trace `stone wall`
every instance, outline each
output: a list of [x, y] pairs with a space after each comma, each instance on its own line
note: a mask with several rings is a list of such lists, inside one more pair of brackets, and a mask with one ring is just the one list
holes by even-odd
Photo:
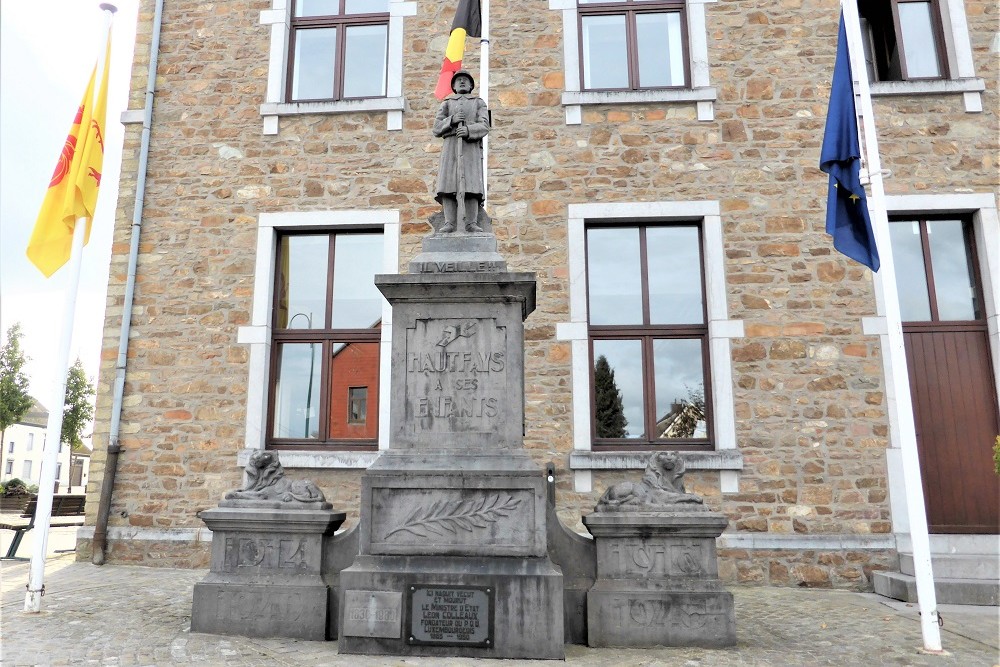
[[[596, 201], [717, 200], [722, 204], [729, 317], [744, 320], [746, 337], [732, 342], [738, 446], [745, 461], [737, 494], [720, 494], [717, 472], [694, 472], [688, 484], [731, 518], [730, 531], [775, 534], [875, 534], [891, 532], [885, 457], [888, 430], [879, 340], [861, 333], [861, 317], [876, 313], [870, 272], [834, 252], [824, 231], [826, 178], [817, 168], [836, 42], [838, 4], [835, 0], [734, 0], [706, 5], [711, 82], [718, 90], [714, 121], [697, 121], [694, 103], [584, 107], [582, 125], [566, 125], [560, 98], [563, 86], [562, 16], [542, 3], [494, 2], [492, 23], [490, 208], [501, 250], [512, 270], [538, 273], [537, 309], [526, 322], [526, 446], [540, 463], [557, 462], [560, 515], [571, 526], [622, 473], [594, 473], [594, 493], [575, 493], [566, 465], [573, 441], [569, 343], [555, 340], [556, 323], [568, 321], [567, 204]], [[248, 351], [237, 342], [237, 328], [250, 322], [258, 215], [266, 211], [398, 208], [402, 223], [400, 268], [415, 254], [434, 205], [431, 192], [440, 144], [429, 131], [437, 104], [432, 95], [454, 4], [419, 0], [417, 15], [405, 19], [404, 94], [409, 104], [402, 131], [387, 132], [384, 113], [282, 117], [277, 136], [263, 136], [259, 110], [266, 84], [269, 29], [257, 22], [268, 0], [174, 1], [165, 6], [122, 425], [121, 454], [110, 526], [190, 530], [201, 526], [196, 515], [242, 481], [235, 454], [243, 447]], [[966, 114], [961, 95], [879, 98], [876, 112], [889, 193], [997, 191], [997, 55], [990, 47], [998, 17], [996, 2], [969, 0], [966, 4], [978, 76], [987, 81], [982, 114]], [[140, 127], [128, 126], [108, 298], [87, 524], [95, 521], [105, 456], [134, 197]], [[807, 585], [864, 586], [864, 568], [888, 566], [888, 554], [723, 550], [727, 580]], [[314, 479], [355, 521], [359, 471], [294, 470], [289, 475]], [[143, 0], [129, 107], [142, 108], [153, 2]], [[176, 549], [117, 542], [109, 559], [171, 564], [185, 562]], [[465, 67], [478, 72], [478, 51], [470, 39]]]

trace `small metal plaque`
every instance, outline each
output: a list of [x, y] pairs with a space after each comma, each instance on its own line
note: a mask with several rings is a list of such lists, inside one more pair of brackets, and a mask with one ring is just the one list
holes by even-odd
[[397, 639], [401, 637], [402, 592], [378, 591], [346, 590], [344, 600], [344, 626], [341, 634], [348, 636], [373, 637]]
[[409, 630], [406, 643], [413, 645], [431, 645], [468, 646], [490, 648], [494, 647], [494, 632], [493, 619], [494, 591], [493, 587], [413, 585], [408, 587]]

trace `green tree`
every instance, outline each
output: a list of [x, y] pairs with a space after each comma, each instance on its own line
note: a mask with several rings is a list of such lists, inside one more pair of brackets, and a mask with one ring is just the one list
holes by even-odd
[[3, 445], [6, 428], [19, 422], [32, 406], [33, 400], [29, 393], [29, 380], [22, 370], [28, 359], [21, 348], [20, 341], [23, 336], [20, 323], [14, 323], [7, 331], [6, 341], [0, 349], [0, 470], [2, 470]]
[[627, 437], [627, 420], [624, 414], [622, 395], [616, 383], [614, 371], [604, 355], [600, 355], [595, 362], [594, 373], [595, 405], [595, 417], [597, 437], [602, 438], [620, 438]]
[[70, 471], [74, 462], [73, 452], [80, 449], [83, 445], [82, 436], [84, 430], [94, 417], [94, 407], [91, 399], [95, 393], [95, 389], [88, 379], [79, 357], [68, 371], [60, 442], [70, 445]]

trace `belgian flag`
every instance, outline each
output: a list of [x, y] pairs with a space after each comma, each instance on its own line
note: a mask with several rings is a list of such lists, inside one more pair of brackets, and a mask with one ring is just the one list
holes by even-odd
[[454, 73], [462, 68], [466, 37], [481, 37], [481, 13], [479, 0], [460, 0], [457, 8], [435, 92], [436, 99], [442, 100], [452, 93], [451, 86], [451, 79]]

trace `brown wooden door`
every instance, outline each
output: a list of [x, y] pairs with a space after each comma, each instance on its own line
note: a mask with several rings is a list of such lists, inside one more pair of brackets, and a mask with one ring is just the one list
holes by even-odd
[[1000, 429], [996, 386], [993, 373], [985, 315], [970, 222], [962, 219], [896, 220], [890, 227], [904, 324], [903, 328], [928, 522], [931, 533], [1000, 533], [1000, 480], [993, 470], [992, 445]]

